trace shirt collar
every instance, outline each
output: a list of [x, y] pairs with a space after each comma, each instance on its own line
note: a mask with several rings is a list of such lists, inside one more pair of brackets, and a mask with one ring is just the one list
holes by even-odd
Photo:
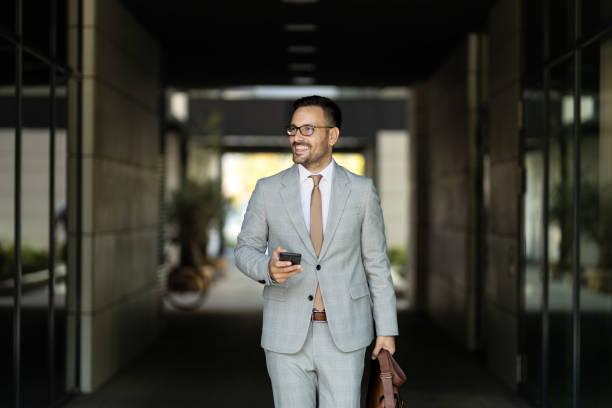
[[299, 173], [301, 182], [303, 182], [307, 180], [309, 176], [315, 174], [319, 174], [323, 176], [320, 182], [331, 182], [333, 175], [333, 171], [335, 160], [332, 158], [331, 162], [324, 169], [317, 173], [313, 173], [306, 169], [302, 164], [298, 164]]

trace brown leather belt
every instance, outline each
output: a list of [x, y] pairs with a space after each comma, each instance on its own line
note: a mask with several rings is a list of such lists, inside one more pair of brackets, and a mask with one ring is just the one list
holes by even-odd
[[325, 311], [313, 311], [312, 314], [312, 321], [327, 321], [326, 315]]

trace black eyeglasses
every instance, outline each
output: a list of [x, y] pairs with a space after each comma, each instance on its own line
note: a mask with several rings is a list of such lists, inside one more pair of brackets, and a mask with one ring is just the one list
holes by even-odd
[[316, 126], [307, 124], [299, 127], [294, 126], [290, 125], [286, 127], [286, 131], [287, 135], [292, 136], [296, 136], [298, 129], [302, 135], [305, 136], [311, 136], [317, 128], [325, 128], [330, 129], [334, 127], [335, 126]]

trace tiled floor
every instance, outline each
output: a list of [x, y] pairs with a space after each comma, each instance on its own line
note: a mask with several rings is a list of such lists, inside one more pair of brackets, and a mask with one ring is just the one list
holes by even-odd
[[[226, 279], [217, 283], [202, 310], [192, 313], [178, 313], [169, 311], [166, 331], [151, 348], [94, 394], [78, 396], [65, 406], [69, 408], [144, 408], [165, 407], [180, 408], [225, 406], [230, 407], [273, 407], [271, 389], [267, 375], [263, 351], [259, 347], [261, 320], [260, 287], [231, 270]], [[494, 408], [529, 407], [486, 371], [480, 362], [447, 339], [424, 319], [403, 311], [400, 315], [400, 337], [396, 356], [408, 376], [407, 384], [402, 388], [402, 396], [406, 403], [406, 408], [440, 408], [444, 407], [463, 408]]]

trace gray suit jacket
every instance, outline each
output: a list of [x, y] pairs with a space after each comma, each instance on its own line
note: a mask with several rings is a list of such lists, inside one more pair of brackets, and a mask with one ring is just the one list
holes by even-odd
[[[383, 218], [379, 199], [371, 179], [353, 174], [334, 162], [334, 177], [323, 244], [319, 257], [317, 257], [304, 221], [300, 196], [299, 174], [297, 164], [273, 176], [258, 180], [249, 202], [235, 250], [236, 265], [247, 276], [265, 285], [263, 292], [264, 300], [263, 324], [261, 347], [275, 352], [294, 353], [300, 350], [307, 335], [313, 304], [309, 297], [314, 295], [319, 282], [325, 306], [329, 328], [336, 346], [347, 353], [369, 345], [374, 337], [373, 319], [377, 335], [398, 335], [396, 301], [387, 254]], [[265, 254], [282, 245], [287, 251], [301, 253], [304, 271], [281, 283], [272, 282], [268, 273], [269, 255]]]

